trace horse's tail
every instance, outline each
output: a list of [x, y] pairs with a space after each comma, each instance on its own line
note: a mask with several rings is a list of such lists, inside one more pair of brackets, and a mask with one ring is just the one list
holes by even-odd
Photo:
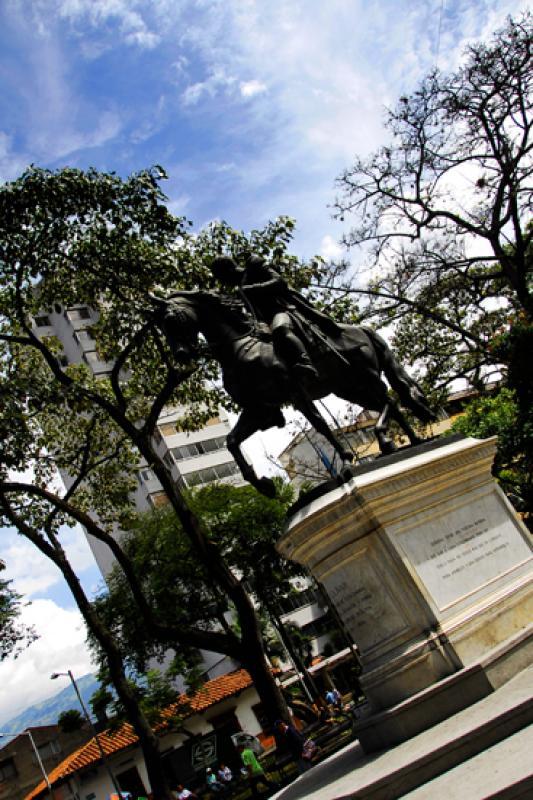
[[391, 387], [398, 395], [402, 404], [413, 412], [422, 422], [427, 423], [436, 420], [436, 416], [431, 409], [421, 388], [400, 364], [383, 338], [373, 330], [365, 327], [365, 331], [369, 337], [379, 358], [380, 365]]

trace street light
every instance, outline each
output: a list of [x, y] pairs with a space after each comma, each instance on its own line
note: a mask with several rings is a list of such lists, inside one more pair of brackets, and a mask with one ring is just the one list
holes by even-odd
[[54, 680], [62, 676], [69, 677], [77, 696], [85, 717], [92, 731], [104, 766], [109, 776], [116, 793], [121, 797], [121, 790], [111, 769], [99, 739], [98, 734], [81, 696], [77, 684], [71, 671], [69, 670], [66, 672], [55, 672], [49, 677]]
[[52, 788], [49, 779], [30, 730], [26, 730], [18, 733], [0, 733], [0, 738], [7, 736], [15, 737], [21, 735], [27, 735], [29, 738], [37, 760], [39, 766], [44, 778], [49, 794], [53, 799]]

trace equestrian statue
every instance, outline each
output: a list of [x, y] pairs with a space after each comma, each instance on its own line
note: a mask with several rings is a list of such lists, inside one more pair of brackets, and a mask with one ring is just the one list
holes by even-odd
[[332, 394], [380, 414], [375, 430], [381, 453], [392, 453], [395, 448], [387, 432], [388, 420], [395, 419], [414, 445], [421, 441], [394, 400], [389, 396], [387, 384], [381, 378], [382, 372], [402, 404], [424, 423], [435, 419], [421, 390], [397, 361], [383, 338], [369, 328], [338, 323], [319, 311], [287, 284], [274, 268], [257, 255], [249, 255], [241, 268], [233, 258], [222, 256], [214, 259], [210, 268], [220, 284], [232, 287], [233, 294], [199, 290], [179, 291], [165, 298], [150, 295], [155, 311], [155, 322], [162, 330], [176, 359], [181, 362], [192, 361], [199, 352], [198, 335], [202, 334], [207, 343], [209, 355], [220, 363], [225, 390], [242, 409], [237, 422], [227, 438], [227, 446], [246, 480], [267, 496], [275, 496], [275, 486], [270, 478], [257, 476], [241, 450], [242, 443], [258, 431], [286, 424], [281, 408], [289, 404], [303, 414], [312, 426], [330, 442], [346, 466], [352, 463], [354, 455], [343, 447], [312, 401]]

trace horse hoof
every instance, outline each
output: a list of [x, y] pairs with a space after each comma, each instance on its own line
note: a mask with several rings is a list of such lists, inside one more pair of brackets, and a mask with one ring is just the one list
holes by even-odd
[[382, 443], [380, 448], [383, 455], [390, 455], [398, 451], [396, 447], [392, 441], [386, 441]]
[[263, 495], [272, 499], [276, 497], [277, 492], [275, 483], [271, 478], [263, 477], [258, 479], [255, 483], [257, 490]]
[[353, 464], [345, 464], [339, 472], [338, 478], [340, 485], [344, 484], [350, 480], [355, 476], [356, 472], [355, 465]]

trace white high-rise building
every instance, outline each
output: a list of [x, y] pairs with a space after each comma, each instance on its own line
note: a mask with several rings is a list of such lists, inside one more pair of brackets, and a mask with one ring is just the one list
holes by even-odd
[[[236, 463], [226, 447], [226, 437], [230, 430], [228, 415], [222, 410], [203, 427], [195, 432], [181, 432], [177, 424], [183, 413], [183, 408], [165, 408], [161, 414], [154, 434], [158, 451], [171, 469], [176, 482], [188, 488], [218, 481], [242, 485], [244, 482]], [[78, 305], [65, 309], [57, 305], [45, 313], [37, 315], [34, 319], [35, 330], [39, 337], [55, 336], [61, 343], [64, 352], [57, 358], [62, 366], [79, 363], [87, 364], [96, 377], [108, 374], [112, 368], [113, 364], [101, 360], [89, 328], [98, 320], [98, 313], [87, 306]], [[141, 463], [138, 473], [138, 485], [133, 498], [137, 510], [142, 511], [159, 506], [167, 502], [165, 493], [152, 471]], [[115, 563], [110, 549], [104, 544], [87, 534], [88, 541], [97, 563], [105, 579]], [[68, 488], [72, 479], [67, 475], [61, 475]]]
[[[204, 427], [194, 432], [185, 432], [178, 430], [177, 423], [184, 410], [179, 408], [164, 408], [161, 414], [154, 434], [157, 450], [171, 468], [175, 481], [185, 487], [199, 486], [214, 481], [243, 485], [244, 481], [236, 464], [226, 446], [226, 437], [230, 430], [230, 423], [227, 414], [221, 409], [216, 417], [210, 419]], [[62, 366], [83, 363], [88, 365], [96, 377], [107, 375], [114, 365], [100, 359], [90, 328], [98, 319], [98, 313], [90, 307], [79, 305], [67, 308], [57, 305], [34, 317], [34, 330], [40, 338], [55, 336], [62, 344], [62, 353], [57, 357]], [[132, 499], [138, 512], [161, 506], [168, 500], [152, 470], [141, 462], [138, 472], [138, 483]], [[87, 539], [97, 564], [105, 579], [115, 564], [115, 560], [108, 546], [86, 533]], [[224, 656], [209, 652], [202, 652], [206, 678], [210, 679], [235, 668], [235, 664]], [[73, 477], [62, 473], [62, 478], [68, 489]], [[115, 534], [120, 540], [121, 532], [118, 528]]]

